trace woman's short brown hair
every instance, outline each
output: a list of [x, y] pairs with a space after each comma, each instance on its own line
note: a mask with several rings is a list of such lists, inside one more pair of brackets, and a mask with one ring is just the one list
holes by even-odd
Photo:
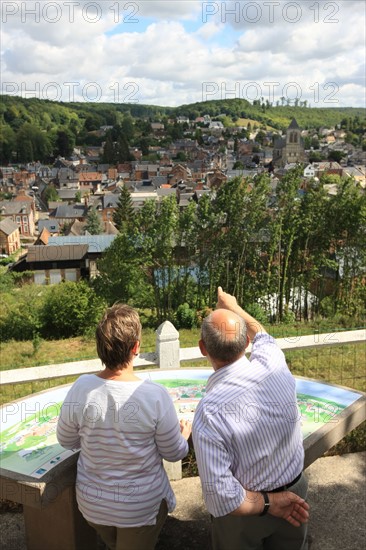
[[96, 330], [96, 342], [98, 355], [104, 365], [111, 370], [118, 370], [126, 367], [131, 357], [132, 350], [136, 343], [141, 337], [141, 325], [138, 313], [131, 307], [125, 304], [117, 304], [107, 309]]

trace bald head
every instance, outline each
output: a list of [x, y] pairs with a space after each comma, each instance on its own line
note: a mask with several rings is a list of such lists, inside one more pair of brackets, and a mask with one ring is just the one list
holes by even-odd
[[201, 335], [205, 350], [212, 360], [224, 364], [232, 363], [244, 354], [247, 343], [246, 327], [244, 319], [228, 309], [217, 309], [204, 319], [201, 330]]

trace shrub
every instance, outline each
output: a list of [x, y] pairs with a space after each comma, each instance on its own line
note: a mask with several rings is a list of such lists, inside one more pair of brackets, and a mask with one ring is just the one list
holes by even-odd
[[268, 316], [265, 311], [259, 304], [255, 303], [248, 304], [245, 308], [246, 311], [260, 323], [265, 324], [269, 321]]
[[76, 282], [64, 282], [52, 287], [52, 291], [47, 294], [44, 302], [41, 316], [42, 320], [42, 328], [41, 333], [43, 337], [60, 339], [76, 336], [80, 336], [95, 328], [106, 306], [105, 302], [95, 294], [94, 290], [84, 281]]
[[[1, 288], [2, 296], [0, 312], [0, 330], [2, 341], [14, 340], [23, 341], [33, 339], [34, 334], [38, 333], [41, 325], [40, 313], [43, 301], [43, 296], [44, 290], [34, 285], [26, 285], [21, 288], [14, 288], [14, 282], [10, 274], [5, 274], [1, 279], [2, 283]], [[5, 278], [8, 283], [5, 284]], [[6, 276], [10, 275], [10, 279]]]
[[6, 316], [0, 319], [0, 328], [1, 338], [4, 342], [12, 339], [20, 341], [32, 340], [34, 334], [38, 332], [40, 325], [39, 313], [36, 309], [32, 311], [27, 311], [22, 306], [21, 302], [16, 309], [12, 309]]
[[180, 329], [181, 328], [185, 328], [190, 329], [197, 326], [197, 318], [196, 311], [190, 307], [188, 303], [185, 303], [180, 305], [177, 309], [175, 316], [175, 322], [176, 328]]

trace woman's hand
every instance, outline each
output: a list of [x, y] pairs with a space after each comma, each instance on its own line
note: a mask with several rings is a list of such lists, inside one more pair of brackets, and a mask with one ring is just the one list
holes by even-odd
[[192, 424], [190, 421], [182, 419], [181, 421], [180, 419], [180, 425], [181, 435], [187, 440], [188, 440], [191, 434], [192, 430]]

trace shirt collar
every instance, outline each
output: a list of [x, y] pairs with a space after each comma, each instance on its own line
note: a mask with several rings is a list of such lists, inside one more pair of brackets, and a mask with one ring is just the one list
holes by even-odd
[[246, 356], [241, 356], [238, 360], [215, 371], [208, 379], [206, 387], [206, 393], [208, 393], [216, 384], [229, 377], [240, 374], [243, 368], [250, 365], [250, 362]]

